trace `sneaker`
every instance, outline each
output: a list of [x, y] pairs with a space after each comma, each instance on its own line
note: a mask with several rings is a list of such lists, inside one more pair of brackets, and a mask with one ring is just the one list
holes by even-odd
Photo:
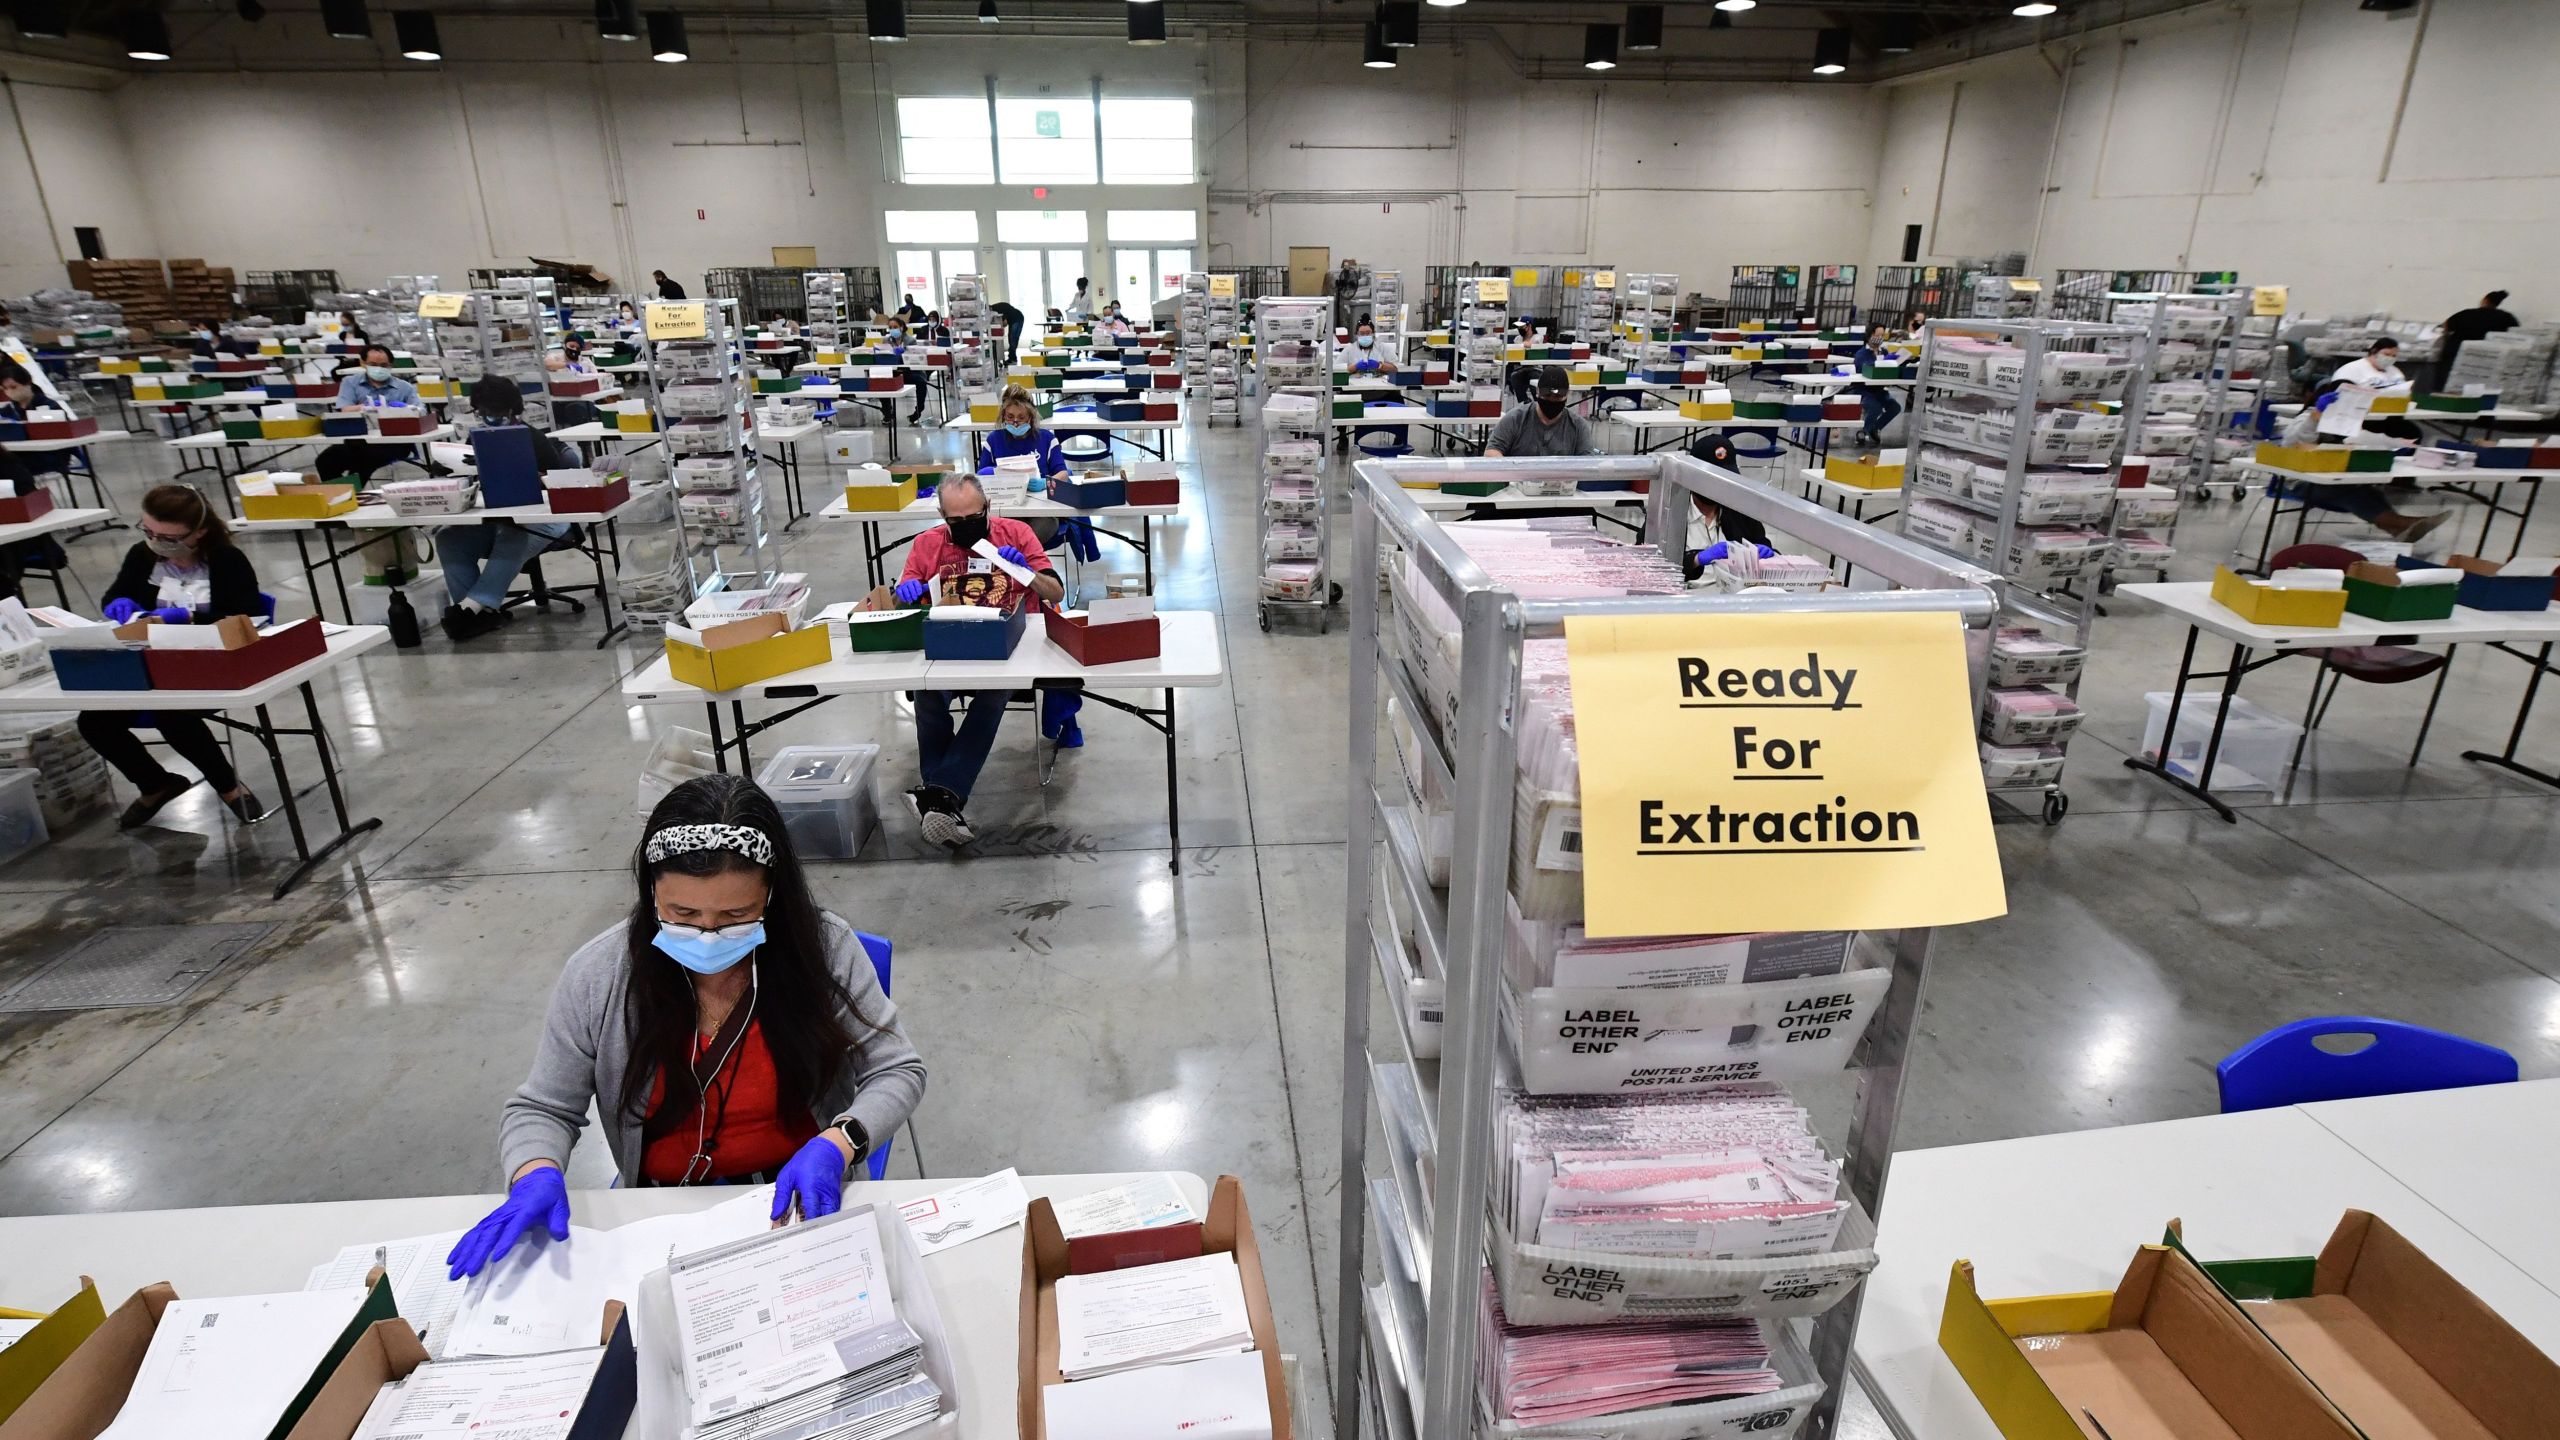
[[477, 638], [494, 630], [506, 623], [505, 612], [481, 610], [465, 606], [450, 607], [441, 621], [441, 627], [448, 638], [458, 643]]
[[119, 818], [119, 829], [130, 830], [147, 823], [169, 803], [195, 783], [191, 778], [173, 777], [161, 790], [145, 791], [126, 807]]
[[2394, 538], [2413, 543], [2423, 538], [2444, 524], [2451, 516], [2451, 511], [2437, 511], [2416, 518]]
[[270, 816], [270, 812], [253, 792], [243, 788], [239, 794], [222, 802], [243, 826], [256, 825]]
[[957, 848], [973, 842], [976, 836], [962, 814], [959, 798], [946, 788], [930, 784], [916, 786], [905, 794], [910, 808], [917, 816], [921, 832], [927, 841], [948, 848]]

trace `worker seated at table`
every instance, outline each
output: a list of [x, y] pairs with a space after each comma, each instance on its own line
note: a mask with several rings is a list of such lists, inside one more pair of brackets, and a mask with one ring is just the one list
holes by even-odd
[[[1882, 446], [1885, 428], [1902, 413], [1903, 406], [1887, 389], [1873, 384], [1861, 383], [1852, 387], [1862, 402], [1862, 424], [1857, 438], [1861, 445], [1872, 448]], [[1853, 355], [1853, 368], [1859, 373], [1890, 358], [1884, 346], [1890, 331], [1882, 323], [1869, 326], [1864, 343]]]
[[[572, 523], [495, 520], [473, 525], [446, 526], [437, 530], [436, 548], [445, 578], [448, 603], [440, 624], [448, 638], [458, 643], [477, 638], [510, 622], [505, 600], [525, 565], [573, 531]], [[486, 374], [472, 385], [470, 403], [481, 427], [525, 426], [523, 395], [512, 377]], [[535, 428], [533, 440], [536, 461], [543, 470], [583, 468], [583, 463], [570, 446]]]
[[617, 330], [627, 333], [636, 332], [640, 327], [640, 321], [634, 303], [628, 299], [619, 303], [615, 324]]
[[[1043, 491], [1048, 480], [1066, 477], [1070, 471], [1055, 433], [1041, 426], [1031, 392], [1017, 385], [1007, 387], [1001, 399], [998, 428], [987, 432], [978, 452], [977, 469], [980, 475], [993, 475], [1000, 460], [1026, 456], [1035, 458], [1035, 476], [1028, 487], [1033, 494]], [[1088, 562], [1099, 560], [1098, 541], [1088, 521], [1074, 516], [1059, 521], [1034, 523], [1033, 528], [1045, 546], [1063, 539], [1075, 557]]]
[[1103, 313], [1095, 327], [1097, 337], [1107, 337], [1117, 340], [1124, 340], [1136, 333], [1134, 327], [1123, 313], [1119, 301], [1107, 302]]
[[338, 314], [339, 332], [337, 338], [341, 343], [362, 344], [369, 340], [369, 335], [363, 329], [352, 312], [342, 311]]
[[[419, 397], [415, 386], [392, 370], [390, 349], [380, 344], [368, 344], [362, 354], [363, 368], [342, 379], [335, 405], [338, 414], [360, 414], [371, 409], [419, 407]], [[332, 481], [351, 476], [367, 481], [382, 467], [413, 456], [414, 447], [345, 439], [321, 451], [313, 463], [321, 480]]]
[[[990, 514], [984, 486], [973, 475], [946, 478], [936, 493], [943, 524], [920, 533], [911, 544], [895, 595], [900, 604], [915, 605], [929, 600], [1002, 609], [1026, 602], [1022, 586], [991, 559], [973, 552], [984, 541], [997, 546], [997, 558], [1031, 572], [1030, 593], [1053, 605], [1065, 592], [1032, 528], [1020, 520]], [[922, 782], [905, 794], [927, 841], [957, 850], [977, 838], [962, 812], [993, 745], [1011, 690], [954, 691], [922, 690], [914, 695]], [[967, 714], [955, 728], [951, 713], [955, 700], [967, 701]]]
[[1495, 424], [1483, 453], [1488, 457], [1521, 456], [1532, 457], [1575, 456], [1599, 453], [1600, 448], [1588, 420], [1569, 409], [1569, 375], [1561, 365], [1541, 366], [1534, 378], [1534, 402], [1512, 408]]
[[[0, 481], [12, 496], [25, 496], [44, 484], [47, 476], [63, 477], [68, 494], [66, 451], [25, 454], [0, 450]], [[41, 408], [48, 400], [33, 375], [12, 360], [0, 356], [0, 419], [24, 421], [30, 408]], [[46, 535], [0, 547], [0, 565], [6, 565], [12, 583], [24, 568], [58, 571], [67, 563], [67, 553], [55, 536]], [[17, 593], [11, 582], [0, 595]]]
[[[553, 375], [596, 375], [600, 373], [597, 366], [588, 356], [585, 339], [571, 333], [562, 339], [559, 349], [546, 357], [546, 370]], [[600, 413], [594, 403], [585, 399], [555, 398], [550, 401], [551, 418], [556, 428], [565, 428], [597, 421]]]
[[[2407, 389], [2412, 383], [2407, 375], [2397, 367], [2398, 342], [2387, 334], [2372, 339], [2363, 358], [2346, 362], [2329, 378], [2336, 384], [2353, 384], [2380, 390]], [[2404, 415], [2369, 415], [2361, 426], [2365, 432], [2385, 435], [2414, 443], [2425, 438], [2418, 426]]]
[[[119, 626], [144, 615], [164, 624], [210, 623], [234, 615], [258, 616], [264, 607], [253, 565], [235, 543], [226, 522], [194, 487], [174, 484], [154, 487], [143, 496], [140, 540], [130, 548], [103, 599], [103, 618]], [[241, 824], [254, 824], [266, 817], [266, 808], [240, 780], [202, 712], [158, 711], [81, 712], [77, 724], [83, 739], [141, 792], [121, 814], [120, 829], [141, 827], [194, 782], [164, 768], [134, 731], [150, 727], [199, 773]]]
[[1355, 378], [1362, 376], [1393, 377], [1398, 371], [1398, 365], [1391, 356], [1377, 349], [1377, 340], [1373, 318], [1363, 314], [1357, 322], [1347, 368]]
[[[2396, 540], [2415, 542], [2443, 524], [2450, 514], [2444, 511], [2414, 516], [2396, 510], [2379, 484], [2322, 484], [2293, 480], [2270, 480], [2270, 495], [2293, 499], [2315, 509], [2354, 515]], [[2309, 404], [2288, 422], [2280, 441], [2287, 446], [2314, 446], [2324, 443], [2319, 428], [2321, 414], [2335, 402], [2342, 382], [2334, 379], [2322, 384]]]
[[[1764, 557], [1774, 553], [1767, 526], [1753, 516], [1725, 508], [1704, 494], [1692, 492], [1691, 499], [1697, 519], [1683, 548], [1685, 578], [1694, 583], [1702, 578], [1706, 566], [1723, 557], [1730, 545], [1752, 546]], [[1688, 449], [1692, 457], [1738, 475], [1738, 460], [1731, 441], [1721, 434], [1704, 435]]]
[[817, 905], [777, 805], [749, 779], [717, 772], [680, 783], [651, 812], [634, 861], [638, 891], [630, 914], [577, 949], [554, 985], [529, 1075], [502, 1110], [498, 1149], [510, 1183], [506, 1199], [448, 1252], [449, 1279], [473, 1276], [523, 1242], [568, 1241], [570, 1212], [563, 1168], [595, 1107], [622, 1187], [773, 1184], [772, 1220], [819, 1219], [840, 1209], [844, 1180], [915, 1111], [927, 1075], [854, 925]]

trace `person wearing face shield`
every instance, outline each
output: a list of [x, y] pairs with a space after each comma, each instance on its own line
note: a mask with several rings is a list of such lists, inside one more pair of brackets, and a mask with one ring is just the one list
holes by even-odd
[[[943, 524], [918, 534], [910, 546], [895, 597], [900, 604], [958, 604], [1006, 610], [1035, 599], [1055, 605], [1065, 591], [1032, 527], [1019, 520], [991, 514], [985, 490], [974, 474], [945, 479], [936, 493]], [[914, 695], [922, 783], [906, 791], [906, 800], [926, 840], [953, 850], [977, 838], [962, 813], [1001, 724], [1011, 690], [959, 691], [922, 690]], [[1006, 565], [1031, 572], [1027, 587], [1006, 571]], [[965, 700], [966, 715], [954, 725], [954, 704]], [[992, 559], [975, 549], [983, 542], [996, 550]]]
[[505, 1201], [464, 1235], [447, 1256], [450, 1278], [473, 1276], [520, 1244], [569, 1243], [570, 1210], [563, 1169], [594, 1105], [622, 1186], [774, 1184], [771, 1219], [817, 1219], [840, 1210], [844, 1181], [911, 1116], [925, 1088], [926, 1068], [880, 983], [871, 952], [888, 946], [817, 905], [775, 802], [745, 777], [714, 773], [679, 784], [652, 810], [633, 861], [638, 893], [630, 913], [570, 956], [553, 991], [529, 1076], [503, 1108], [498, 1143], [510, 1187]]
[[[208, 623], [236, 615], [256, 616], [264, 607], [254, 566], [234, 542], [226, 522], [193, 486], [160, 485], [145, 493], [139, 523], [142, 539], [131, 547], [102, 600], [102, 617], [119, 626], [143, 617], [160, 624]], [[77, 729], [93, 749], [137, 788], [139, 795], [121, 814], [120, 829], [140, 827], [195, 782], [168, 771], [134, 733], [137, 726], [154, 727], [173, 750], [196, 769], [242, 825], [265, 819], [265, 806], [242, 783], [202, 712], [82, 712]]]
[[[340, 414], [359, 414], [379, 408], [417, 408], [420, 402], [416, 387], [393, 370], [391, 350], [379, 344], [369, 344], [362, 353], [362, 367], [342, 377], [335, 407]], [[327, 447], [314, 458], [315, 471], [324, 482], [350, 477], [369, 481], [375, 472], [389, 464], [413, 457], [414, 447], [348, 439]]]
[[1563, 366], [1546, 365], [1535, 374], [1532, 403], [1513, 408], [1496, 423], [1483, 453], [1488, 457], [1530, 457], [1575, 456], [1599, 453], [1599, 446], [1589, 421], [1569, 408], [1569, 378]]

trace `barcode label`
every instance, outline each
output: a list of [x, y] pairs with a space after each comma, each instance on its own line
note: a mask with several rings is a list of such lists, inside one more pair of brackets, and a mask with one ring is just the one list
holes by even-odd
[[744, 1341], [738, 1340], [702, 1353], [696, 1359], [701, 1360], [708, 1360], [716, 1358], [743, 1347]]
[[1540, 829], [1534, 862], [1539, 869], [1580, 871], [1583, 867], [1582, 840], [1578, 807], [1559, 807], [1550, 811]]

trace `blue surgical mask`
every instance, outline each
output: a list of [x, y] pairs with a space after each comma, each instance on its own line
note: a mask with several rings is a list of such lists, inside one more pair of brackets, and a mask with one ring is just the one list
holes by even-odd
[[1366, 349], [1374, 346], [1375, 339], [1374, 335], [1364, 334], [1357, 337], [1357, 343], [1360, 348]]
[[762, 920], [723, 929], [709, 930], [663, 921], [654, 942], [656, 948], [693, 973], [708, 975], [727, 971], [763, 943], [767, 935]]
[[1026, 422], [1005, 422], [1004, 427], [1006, 433], [1010, 436], [1017, 439], [1027, 437], [1031, 430], [1031, 425]]
[[364, 368], [367, 378], [376, 382], [385, 382], [391, 380], [394, 371], [388, 366], [369, 365]]

